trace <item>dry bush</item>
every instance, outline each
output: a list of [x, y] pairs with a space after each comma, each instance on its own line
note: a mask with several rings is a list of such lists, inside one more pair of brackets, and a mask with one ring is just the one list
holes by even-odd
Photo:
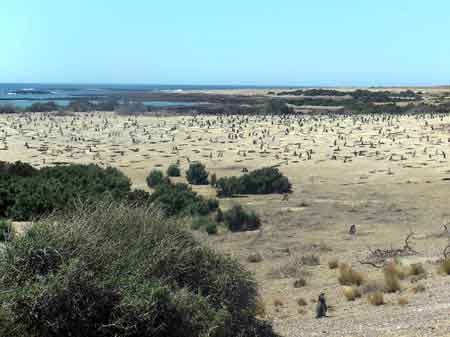
[[411, 264], [410, 267], [409, 273], [411, 276], [415, 276], [424, 275], [426, 274], [425, 268], [423, 267], [422, 263], [413, 263], [415, 264]]
[[316, 255], [312, 254], [310, 255], [306, 255], [301, 257], [301, 261], [303, 265], [310, 266], [315, 266], [320, 265], [320, 257]]
[[419, 281], [427, 278], [427, 275], [425, 274], [418, 274], [420, 275], [415, 275], [411, 277], [410, 282], [413, 284], [419, 282]]
[[343, 293], [344, 295], [348, 301], [353, 301], [357, 298], [360, 298], [362, 295], [360, 289], [356, 287], [352, 287], [347, 286], [343, 287]]
[[407, 298], [405, 297], [399, 297], [398, 300], [398, 304], [401, 305], [405, 305], [409, 304], [409, 302]]
[[445, 274], [446, 275], [450, 275], [450, 258], [446, 258], [441, 261], [440, 260], [439, 266], [439, 270], [440, 272]]
[[265, 304], [261, 297], [259, 295], [256, 300], [255, 306], [256, 304], [255, 311], [255, 315], [259, 317], [264, 318], [266, 315], [266, 309]]
[[400, 290], [401, 289], [400, 282], [398, 274], [398, 270], [396, 264], [394, 263], [390, 263], [383, 269], [385, 284], [385, 290], [388, 292], [395, 292]]
[[384, 296], [382, 292], [378, 291], [377, 292], [371, 293], [368, 296], [368, 302], [373, 305], [380, 306], [378, 305], [382, 305], [385, 303], [384, 300]]
[[308, 302], [303, 298], [299, 298], [297, 301], [297, 304], [300, 306], [307, 306]]
[[384, 282], [380, 280], [368, 280], [364, 282], [364, 283], [361, 287], [361, 289], [362, 293], [366, 294], [384, 290]]
[[306, 286], [307, 283], [305, 279], [304, 278], [300, 278], [296, 280], [295, 280], [293, 285], [295, 289], [296, 288], [300, 288]]
[[284, 304], [281, 299], [277, 298], [275, 298], [273, 303], [275, 307], [280, 307], [284, 305]]
[[364, 279], [363, 274], [352, 269], [350, 265], [343, 263], [339, 265], [339, 275], [338, 280], [341, 285], [361, 285], [364, 281]]
[[426, 290], [425, 286], [422, 284], [420, 283], [418, 284], [414, 287], [412, 288], [412, 292], [415, 294], [423, 292]]
[[263, 259], [262, 255], [260, 253], [256, 252], [255, 253], [251, 253], [247, 258], [247, 261], [251, 263], [258, 263], [262, 261]]
[[334, 269], [338, 268], [339, 264], [338, 259], [336, 258], [332, 258], [332, 259], [328, 261], [328, 266], [330, 269]]

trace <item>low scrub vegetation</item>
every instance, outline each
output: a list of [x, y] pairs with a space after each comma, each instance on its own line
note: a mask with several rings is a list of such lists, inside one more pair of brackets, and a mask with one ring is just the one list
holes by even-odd
[[198, 163], [191, 163], [186, 173], [186, 178], [189, 183], [193, 185], [208, 185], [208, 176], [209, 174], [203, 164], [196, 162]]
[[446, 275], [450, 275], [450, 258], [444, 258], [439, 264], [439, 271], [444, 274]]
[[218, 204], [217, 200], [213, 199], [208, 200], [199, 195], [191, 189], [189, 185], [182, 183], [171, 184], [173, 183], [163, 184], [157, 185], [154, 192], [149, 196], [149, 202], [154, 203], [163, 210], [165, 214], [169, 216], [180, 215], [206, 215], [217, 210], [218, 208]]
[[151, 173], [147, 176], [146, 180], [148, 187], [153, 188], [165, 182], [167, 182], [167, 180], [165, 180], [163, 172], [159, 170], [155, 169], [150, 172]]
[[92, 164], [88, 165], [75, 165], [48, 167], [38, 170], [27, 164], [19, 162], [13, 163], [0, 162], [0, 217], [10, 218], [19, 221], [26, 221], [32, 218], [48, 214], [56, 210], [63, 209], [71, 206], [75, 200], [94, 200], [107, 193], [116, 199], [124, 198], [130, 190], [130, 181], [123, 173], [113, 167], [103, 168]]
[[353, 301], [356, 299], [361, 297], [362, 295], [360, 289], [356, 287], [352, 286], [347, 286], [343, 287], [343, 293], [345, 297], [348, 301]]
[[227, 210], [223, 215], [225, 223], [230, 231], [234, 232], [245, 231], [249, 231], [258, 229], [261, 225], [260, 219], [256, 213], [252, 211], [248, 211], [244, 209], [241, 205], [234, 205], [231, 209]]
[[348, 286], [355, 285], [359, 286], [360, 285], [364, 282], [364, 278], [362, 273], [355, 271], [350, 265], [343, 263], [342, 262], [339, 266], [339, 273], [338, 280], [341, 285], [346, 285]]
[[328, 261], [328, 267], [331, 269], [337, 269], [339, 266], [339, 262], [337, 258], [333, 258]]
[[211, 235], [216, 234], [218, 233], [217, 223], [206, 216], [201, 216], [203, 217], [197, 217], [192, 220], [191, 229], [196, 230], [202, 230], [206, 232]]
[[176, 164], [171, 164], [167, 169], [167, 176], [170, 177], [177, 177], [181, 176], [181, 172], [179, 166]]
[[108, 200], [91, 206], [82, 205], [65, 215], [57, 214], [34, 223], [29, 230], [6, 244], [6, 248], [0, 252], [0, 286], [3, 290], [0, 295], [0, 335], [13, 337], [70, 336], [102, 337], [125, 336], [183, 337], [204, 336], [226, 337], [239, 336], [274, 336], [270, 325], [256, 318], [258, 298], [255, 280], [252, 275], [233, 259], [219, 255], [197, 243], [191, 235], [170, 219], [164, 218], [151, 209], [132, 208]]
[[283, 175], [277, 168], [262, 168], [243, 175], [239, 177], [223, 177], [217, 180], [216, 186], [219, 197], [230, 197], [234, 195], [245, 194], [259, 194], [282, 193], [290, 193], [292, 190], [292, 186], [288, 178]]
[[401, 288], [399, 274], [400, 274], [398, 268], [395, 263], [390, 263], [385, 267], [383, 271], [385, 283], [385, 290], [388, 292], [395, 292], [400, 290]]

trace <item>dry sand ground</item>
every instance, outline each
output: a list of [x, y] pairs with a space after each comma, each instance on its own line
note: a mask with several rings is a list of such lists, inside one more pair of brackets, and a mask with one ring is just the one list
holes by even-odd
[[[233, 234], [223, 231], [215, 238], [200, 234], [212, 246], [237, 258], [256, 274], [266, 308], [266, 317], [273, 320], [276, 330], [284, 336], [450, 336], [450, 278], [437, 274], [436, 262], [447, 242], [442, 225], [450, 220], [448, 204], [450, 193], [450, 172], [450, 116], [430, 116], [379, 118], [321, 117], [309, 116], [289, 119], [249, 117], [119, 117], [107, 112], [51, 118], [42, 114], [0, 116], [0, 160], [29, 162], [38, 167], [60, 163], [94, 163], [118, 167], [131, 178], [135, 187], [145, 188], [145, 178], [152, 167], [164, 168], [180, 159], [181, 168], [186, 169], [189, 161], [199, 160], [218, 176], [239, 175], [243, 166], [250, 170], [276, 164], [292, 180], [294, 192], [285, 202], [280, 195], [256, 196], [221, 201], [224, 208], [237, 201], [256, 210], [263, 217], [262, 231]], [[417, 233], [412, 242], [419, 255], [404, 258], [402, 263], [423, 262], [428, 274], [427, 279], [420, 281], [426, 288], [424, 293], [413, 294], [409, 278], [403, 281], [401, 294], [385, 295], [386, 304], [376, 307], [369, 304], [365, 296], [353, 302], [347, 302], [337, 281], [337, 271], [328, 269], [327, 262], [333, 258], [349, 263], [372, 279], [382, 279], [381, 271], [357, 263], [367, 255], [367, 248], [401, 248], [409, 229]], [[328, 319], [316, 320], [313, 316], [315, 304], [310, 300], [316, 297], [323, 290], [333, 309]], [[320, 266], [305, 266], [297, 264], [300, 258], [311, 253], [320, 257]], [[264, 259], [258, 263], [249, 263], [246, 258], [253, 253], [260, 253]], [[294, 288], [293, 283], [301, 275], [308, 281], [306, 287]], [[203, 194], [214, 195], [214, 191], [208, 186], [196, 189]], [[348, 235], [349, 224], [357, 224], [357, 236]], [[401, 307], [397, 302], [399, 296], [407, 297], [410, 303]], [[308, 305], [301, 307], [296, 303], [299, 298], [307, 299]]]

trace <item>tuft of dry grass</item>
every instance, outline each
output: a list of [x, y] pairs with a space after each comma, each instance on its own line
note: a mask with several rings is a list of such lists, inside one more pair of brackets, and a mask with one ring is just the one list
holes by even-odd
[[284, 304], [281, 299], [277, 298], [275, 298], [273, 303], [275, 307], [280, 307], [284, 305]]
[[385, 284], [385, 291], [390, 293], [398, 291], [401, 289], [400, 281], [399, 279], [397, 265], [394, 263], [390, 263], [383, 269]]
[[308, 304], [308, 303], [304, 298], [300, 298], [297, 300], [297, 304], [300, 306], [307, 306]]
[[423, 263], [414, 263], [416, 264], [411, 264], [410, 267], [409, 273], [411, 276], [415, 276], [426, 275], [426, 273], [425, 269], [422, 264]]
[[407, 298], [405, 297], [399, 297], [398, 300], [398, 304], [404, 306], [402, 305], [406, 305], [410, 303], [409, 302]]
[[262, 261], [263, 259], [262, 255], [260, 253], [256, 252], [255, 253], [251, 253], [247, 258], [247, 261], [251, 263], [258, 263]]
[[339, 265], [339, 273], [338, 280], [341, 285], [361, 285], [364, 281], [364, 279], [363, 274], [352, 269], [350, 265], [343, 263]]
[[332, 258], [332, 259], [328, 261], [328, 267], [331, 269], [337, 269], [339, 265], [339, 262], [337, 258]]
[[301, 261], [303, 265], [310, 266], [315, 266], [320, 265], [320, 257], [316, 255], [312, 254], [310, 255], [306, 255], [301, 257]]
[[256, 316], [263, 318], [266, 316], [266, 309], [265, 304], [261, 297], [259, 295], [256, 301], [256, 308], [255, 312]]
[[305, 279], [304, 278], [300, 278], [296, 280], [295, 280], [293, 285], [295, 289], [296, 288], [300, 288], [306, 286], [307, 283]]
[[412, 289], [413, 293], [415, 294], [423, 292], [426, 290], [425, 286], [422, 284], [420, 283], [418, 284], [414, 287]]
[[450, 258], [447, 258], [440, 261], [439, 266], [439, 270], [440, 272], [445, 274], [446, 275], [450, 275]]
[[385, 303], [384, 300], [384, 295], [382, 292], [378, 291], [377, 292], [371, 293], [368, 296], [368, 302], [373, 305], [380, 306], [378, 305], [382, 305]]
[[353, 301], [357, 298], [360, 298], [362, 295], [360, 289], [356, 287], [352, 287], [346, 286], [347, 287], [343, 287], [343, 293], [347, 300], [349, 301]]

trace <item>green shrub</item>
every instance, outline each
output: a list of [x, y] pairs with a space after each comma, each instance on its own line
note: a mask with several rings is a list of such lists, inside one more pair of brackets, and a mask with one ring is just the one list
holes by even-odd
[[164, 179], [164, 175], [162, 171], [155, 169], [150, 172], [151, 173], [147, 176], [146, 180], [148, 187], [153, 188], [161, 184], [165, 181]]
[[224, 216], [222, 211], [219, 207], [217, 210], [217, 212], [215, 218], [216, 222], [221, 223], [224, 221]]
[[206, 170], [204, 165], [200, 163], [191, 163], [188, 170], [187, 169], [186, 176], [187, 180], [190, 184], [197, 185], [207, 185], [208, 183], [208, 173]]
[[164, 184], [158, 185], [150, 197], [150, 202], [156, 203], [164, 212], [167, 216], [180, 215], [206, 215], [211, 212], [211, 207], [210, 203], [215, 204], [213, 202], [209, 202], [191, 189], [189, 185], [181, 183], [177, 183], [175, 184]]
[[172, 164], [168, 167], [167, 172], [167, 176], [172, 177], [179, 177], [181, 174], [181, 172], [177, 164]]
[[56, 210], [73, 206], [74, 201], [93, 199], [105, 194], [109, 194], [117, 199], [123, 199], [130, 190], [130, 180], [121, 172], [113, 167], [103, 168], [96, 165], [74, 165], [47, 167], [38, 170], [19, 162], [14, 164], [0, 163], [0, 217], [10, 218], [19, 221], [26, 221], [52, 212]]
[[234, 205], [231, 209], [227, 210], [224, 214], [224, 223], [228, 226], [229, 230], [233, 232], [240, 231], [246, 231], [255, 230], [259, 228], [261, 224], [258, 216], [252, 211], [245, 211], [241, 205]]
[[256, 283], [252, 275], [233, 259], [222, 256], [201, 245], [186, 231], [173, 222], [157, 215], [155, 211], [128, 207], [112, 202], [103, 202], [95, 205], [83, 206], [66, 215], [55, 214], [48, 218], [34, 223], [29, 231], [7, 243], [6, 249], [0, 252], [0, 266], [2, 273], [0, 280], [0, 329], [14, 326], [14, 335], [6, 332], [5, 336], [55, 337], [62, 336], [112, 337], [117, 336], [193, 337], [198, 336], [225, 337], [240, 336], [261, 337], [274, 336], [271, 326], [255, 317], [257, 309], [257, 294]]
[[212, 175], [211, 173], [210, 180], [210, 185], [213, 187], [215, 187], [217, 182], [217, 177], [215, 173], [213, 173]]
[[282, 193], [290, 193], [292, 186], [288, 178], [282, 175], [277, 168], [263, 168], [251, 172], [240, 177], [224, 177], [219, 179], [216, 184], [219, 196], [224, 197], [230, 197], [237, 194], [259, 194]]
[[149, 193], [146, 191], [140, 189], [136, 189], [127, 193], [127, 194], [126, 200], [130, 206], [145, 207], [149, 206], [151, 198]]
[[217, 234], [218, 230], [217, 227], [217, 223], [206, 216], [201, 216], [203, 217], [197, 217], [193, 219], [191, 225], [191, 229], [196, 230], [203, 230], [207, 232], [209, 234]]

